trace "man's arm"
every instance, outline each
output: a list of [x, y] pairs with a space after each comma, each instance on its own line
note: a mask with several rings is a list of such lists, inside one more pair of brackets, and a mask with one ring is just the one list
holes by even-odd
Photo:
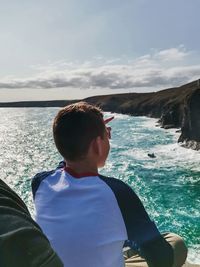
[[17, 266], [22, 267], [63, 267], [62, 263], [56, 254], [51, 247], [49, 242], [38, 225], [34, 222], [30, 215], [26, 206], [16, 193], [7, 186], [4, 182], [0, 180], [0, 266], [9, 267]]
[[171, 246], [162, 236], [158, 230], [155, 224], [151, 220], [148, 215], [142, 203], [138, 197], [132, 189], [128, 185], [118, 179], [99, 176], [111, 189], [115, 195], [124, 220], [128, 236], [129, 242], [138, 252], [146, 261], [150, 267], [171, 267], [173, 264], [173, 250]]

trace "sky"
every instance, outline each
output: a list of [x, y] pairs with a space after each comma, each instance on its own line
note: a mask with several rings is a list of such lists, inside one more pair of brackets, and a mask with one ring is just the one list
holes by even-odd
[[90, 96], [96, 95], [132, 92], [147, 92], [160, 90], [181, 85], [200, 78], [200, 49], [199, 20], [200, 0], [194, 0], [106, 0], [19, 0], [10, 0], [6, 1], [0, 0], [0, 102], [11, 101], [62, 99], [80, 99]]

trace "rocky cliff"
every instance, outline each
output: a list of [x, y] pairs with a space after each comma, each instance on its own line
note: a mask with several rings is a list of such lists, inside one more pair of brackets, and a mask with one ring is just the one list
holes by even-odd
[[200, 149], [200, 88], [196, 88], [198, 89], [192, 91], [184, 100], [183, 110], [183, 114], [181, 124], [181, 135], [179, 138], [179, 142], [185, 142], [185, 146], [191, 147], [195, 149]]
[[132, 115], [135, 116], [146, 116], [159, 118], [160, 126], [166, 128], [181, 128], [181, 134], [178, 141], [183, 142], [185, 146], [195, 149], [200, 149], [200, 91], [199, 80], [176, 88], [172, 88], [152, 93], [136, 93], [112, 95], [98, 96], [87, 98], [86, 101], [100, 106], [103, 110]]
[[[158, 118], [161, 126], [165, 128], [181, 128], [181, 134], [178, 141], [184, 143], [185, 146], [195, 149], [200, 149], [200, 80], [198, 80], [185, 85], [156, 92], [146, 93], [136, 93], [118, 94], [98, 96], [90, 97], [83, 100], [100, 106], [104, 111], [108, 111], [132, 115], [135, 116], [146, 116]], [[59, 107], [64, 106], [70, 103], [80, 101], [80, 100], [69, 101], [65, 100], [59, 101], [32, 101], [9, 103], [0, 103], [0, 107]]]

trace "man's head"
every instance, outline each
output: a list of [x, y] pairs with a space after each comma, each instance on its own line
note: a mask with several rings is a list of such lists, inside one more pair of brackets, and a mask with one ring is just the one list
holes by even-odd
[[99, 148], [104, 161], [99, 165], [103, 165], [106, 159], [110, 148], [109, 144], [107, 128], [106, 127], [103, 118], [103, 114], [101, 110], [97, 107], [89, 104], [85, 102], [79, 102], [74, 104], [69, 105], [60, 110], [54, 120], [53, 127], [53, 133], [56, 146], [61, 155], [68, 161], [78, 161], [82, 160], [86, 157], [91, 146], [99, 152]]

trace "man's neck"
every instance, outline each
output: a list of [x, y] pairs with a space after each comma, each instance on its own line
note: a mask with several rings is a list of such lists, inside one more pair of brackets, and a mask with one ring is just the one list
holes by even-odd
[[98, 169], [97, 165], [93, 162], [89, 162], [88, 160], [84, 160], [80, 161], [66, 161], [66, 168], [69, 168], [78, 174], [91, 173], [98, 173]]

